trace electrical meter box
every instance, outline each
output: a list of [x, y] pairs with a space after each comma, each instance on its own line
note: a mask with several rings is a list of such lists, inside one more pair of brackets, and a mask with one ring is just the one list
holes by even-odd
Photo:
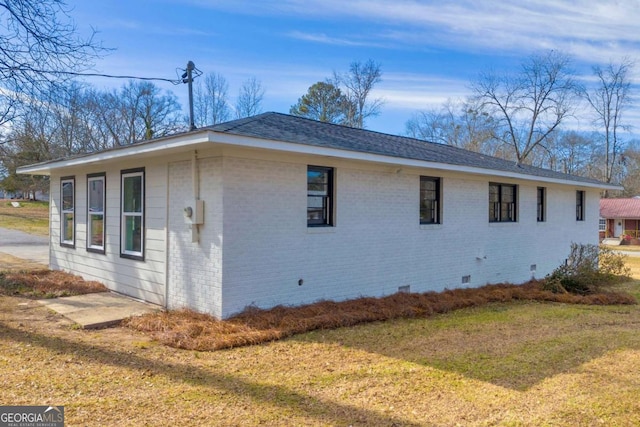
[[196, 199], [195, 202], [195, 206], [193, 214], [192, 223], [198, 225], [200, 225], [204, 223], [204, 200]]
[[184, 213], [185, 223], [195, 225], [200, 225], [204, 223], [204, 200], [195, 199], [193, 207], [189, 206], [184, 208]]

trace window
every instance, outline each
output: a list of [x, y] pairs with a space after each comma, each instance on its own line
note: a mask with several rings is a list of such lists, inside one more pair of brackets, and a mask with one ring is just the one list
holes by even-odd
[[333, 168], [314, 166], [308, 166], [307, 177], [308, 194], [307, 195], [307, 222], [308, 226], [333, 226], [333, 176], [334, 172]]
[[585, 192], [583, 191], [578, 190], [577, 192], [576, 190], [576, 220], [579, 221], [584, 221], [585, 219]]
[[515, 185], [495, 183], [489, 183], [489, 222], [515, 222], [516, 220], [517, 186]]
[[75, 177], [65, 177], [61, 179], [61, 212], [60, 216], [61, 226], [61, 231], [60, 242], [62, 246], [75, 247]]
[[436, 178], [421, 176], [420, 179], [420, 224], [440, 224], [440, 178]]
[[105, 245], [105, 212], [106, 190], [105, 182], [106, 178], [104, 173], [99, 174], [92, 174], [87, 176], [87, 236], [87, 250], [95, 252], [104, 253]]
[[602, 218], [600, 218], [599, 221], [599, 231], [606, 231], [607, 221], [606, 219]]
[[136, 169], [134, 170], [121, 171], [121, 182], [121, 256], [136, 259], [144, 259], [144, 169]]
[[542, 222], [546, 221], [546, 187], [537, 187], [537, 221]]

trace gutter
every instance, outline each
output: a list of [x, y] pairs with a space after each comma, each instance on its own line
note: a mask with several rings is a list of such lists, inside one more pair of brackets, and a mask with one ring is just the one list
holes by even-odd
[[569, 178], [557, 178], [497, 169], [492, 169], [401, 157], [335, 148], [251, 137], [204, 129], [176, 136], [169, 136], [145, 142], [76, 157], [20, 167], [16, 170], [18, 174], [50, 175], [52, 170], [77, 166], [85, 166], [93, 163], [115, 161], [124, 157], [151, 155], [161, 155], [173, 152], [192, 150], [213, 145], [270, 150], [295, 154], [314, 155], [382, 164], [465, 173], [484, 176], [500, 177], [531, 181], [552, 183], [604, 190], [623, 190], [622, 186], [597, 181], [593, 182]]

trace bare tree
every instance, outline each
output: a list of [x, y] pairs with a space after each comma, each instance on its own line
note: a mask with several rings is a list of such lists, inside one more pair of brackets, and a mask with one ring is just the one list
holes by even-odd
[[228, 103], [228, 84], [225, 78], [221, 74], [211, 73], [204, 76], [204, 82], [196, 80], [194, 91], [194, 123], [199, 127], [217, 124], [228, 120], [230, 116], [230, 111]]
[[124, 110], [124, 101], [119, 90], [101, 91], [91, 89], [86, 92], [86, 99], [85, 108], [89, 113], [92, 132], [90, 141], [88, 141], [88, 151], [95, 151], [129, 144], [132, 138], [136, 137], [129, 131], [133, 123], [127, 119], [128, 115]]
[[496, 155], [500, 144], [495, 138], [496, 124], [492, 117], [488, 114], [469, 102], [454, 102], [449, 100], [441, 108], [422, 111], [415, 114], [406, 124], [406, 134], [415, 138], [454, 146], [491, 155]]
[[[3, 88], [0, 111], [0, 124], [5, 123], [13, 118], [16, 104], [24, 100], [25, 94], [35, 97], [41, 97], [49, 92], [51, 84], [70, 78], [70, 72], [84, 70], [92, 66], [92, 62], [104, 49], [93, 40], [93, 34], [87, 39], [80, 38], [77, 34], [76, 28], [70, 17], [68, 8], [63, 0], [0, 0], [0, 25], [2, 29], [0, 40], [0, 79]], [[22, 100], [17, 94], [23, 94]]]
[[154, 137], [164, 136], [175, 132], [179, 127], [179, 116], [180, 106], [177, 101], [176, 97], [172, 92], [162, 93], [159, 87], [149, 82], [138, 83], [140, 100], [139, 101], [138, 118], [144, 127], [143, 139], [150, 139]]
[[29, 177], [16, 174], [16, 169], [20, 166], [31, 163], [36, 163], [52, 159], [64, 155], [63, 148], [58, 146], [49, 135], [55, 126], [55, 115], [54, 106], [42, 101], [34, 100], [30, 103], [24, 105], [20, 115], [14, 118], [10, 129], [5, 136], [5, 143], [0, 146], [0, 162], [6, 174], [0, 182], [1, 187], [6, 190], [28, 194], [39, 189], [38, 184], [45, 182], [40, 178]]
[[629, 74], [634, 65], [629, 59], [624, 59], [620, 64], [609, 63], [607, 67], [603, 68], [599, 66], [593, 68], [594, 74], [597, 78], [597, 85], [593, 90], [584, 92], [586, 98], [594, 111], [595, 117], [594, 121], [599, 131], [603, 133], [604, 147], [604, 169], [602, 179], [607, 182], [611, 182], [616, 172], [615, 168], [619, 165], [619, 157], [623, 149], [623, 143], [620, 137], [620, 131], [629, 129], [628, 125], [624, 124], [623, 117], [624, 113], [631, 105]]
[[236, 103], [235, 111], [237, 119], [253, 116], [262, 112], [262, 102], [265, 94], [265, 90], [262, 86], [261, 82], [254, 77], [252, 77], [244, 82], [240, 89]]
[[383, 104], [384, 100], [380, 98], [370, 99], [371, 92], [375, 85], [381, 81], [382, 72], [380, 64], [377, 63], [370, 59], [364, 64], [358, 61], [352, 62], [350, 65], [349, 72], [341, 74], [334, 72], [334, 81], [336, 86], [340, 85], [344, 87], [343, 91], [348, 101], [345, 105], [346, 118], [345, 125], [358, 128], [364, 128], [365, 120], [370, 117], [374, 117], [378, 115]]
[[118, 146], [126, 145], [139, 141], [169, 134], [182, 128], [181, 118], [179, 114], [180, 108], [175, 95], [169, 91], [165, 93], [157, 86], [150, 82], [129, 81], [118, 90], [106, 91], [86, 90], [83, 94], [81, 101], [89, 128], [82, 149], [87, 152]]
[[559, 130], [549, 135], [543, 149], [540, 150], [537, 161], [532, 162], [538, 166], [574, 175], [593, 177], [591, 166], [595, 156], [597, 156], [597, 147], [593, 135], [589, 135], [581, 132]]
[[545, 54], [533, 55], [524, 62], [520, 72], [514, 75], [498, 76], [492, 73], [483, 74], [472, 86], [476, 99], [483, 109], [493, 116], [499, 126], [498, 138], [513, 149], [517, 162], [524, 162], [540, 146], [544, 145], [547, 139], [573, 111], [575, 104], [574, 100], [578, 87], [570, 70], [570, 59], [565, 55], [551, 50]]
[[621, 183], [624, 187], [623, 197], [635, 197], [640, 196], [640, 141], [636, 140], [631, 140], [627, 145], [621, 157], [623, 162], [621, 162], [625, 169]]
[[180, 107], [175, 96], [172, 92], [162, 93], [159, 87], [150, 82], [128, 81], [112, 99], [112, 105], [116, 104], [120, 119], [125, 125], [124, 133], [117, 136], [119, 145], [128, 144], [138, 141], [169, 134], [175, 131], [179, 126], [179, 113]]

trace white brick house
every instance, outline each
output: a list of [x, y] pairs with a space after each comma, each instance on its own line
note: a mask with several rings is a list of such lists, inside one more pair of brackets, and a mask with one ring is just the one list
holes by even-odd
[[517, 164], [452, 147], [308, 120], [277, 113], [265, 114], [101, 152], [20, 168], [21, 173], [51, 175], [50, 266], [105, 283], [109, 289], [170, 308], [188, 307], [224, 318], [251, 305], [260, 307], [391, 294], [399, 290], [415, 292], [507, 282], [521, 283], [533, 277], [543, 277], [566, 259], [571, 242], [598, 244], [599, 191], [619, 187], [592, 180]]

